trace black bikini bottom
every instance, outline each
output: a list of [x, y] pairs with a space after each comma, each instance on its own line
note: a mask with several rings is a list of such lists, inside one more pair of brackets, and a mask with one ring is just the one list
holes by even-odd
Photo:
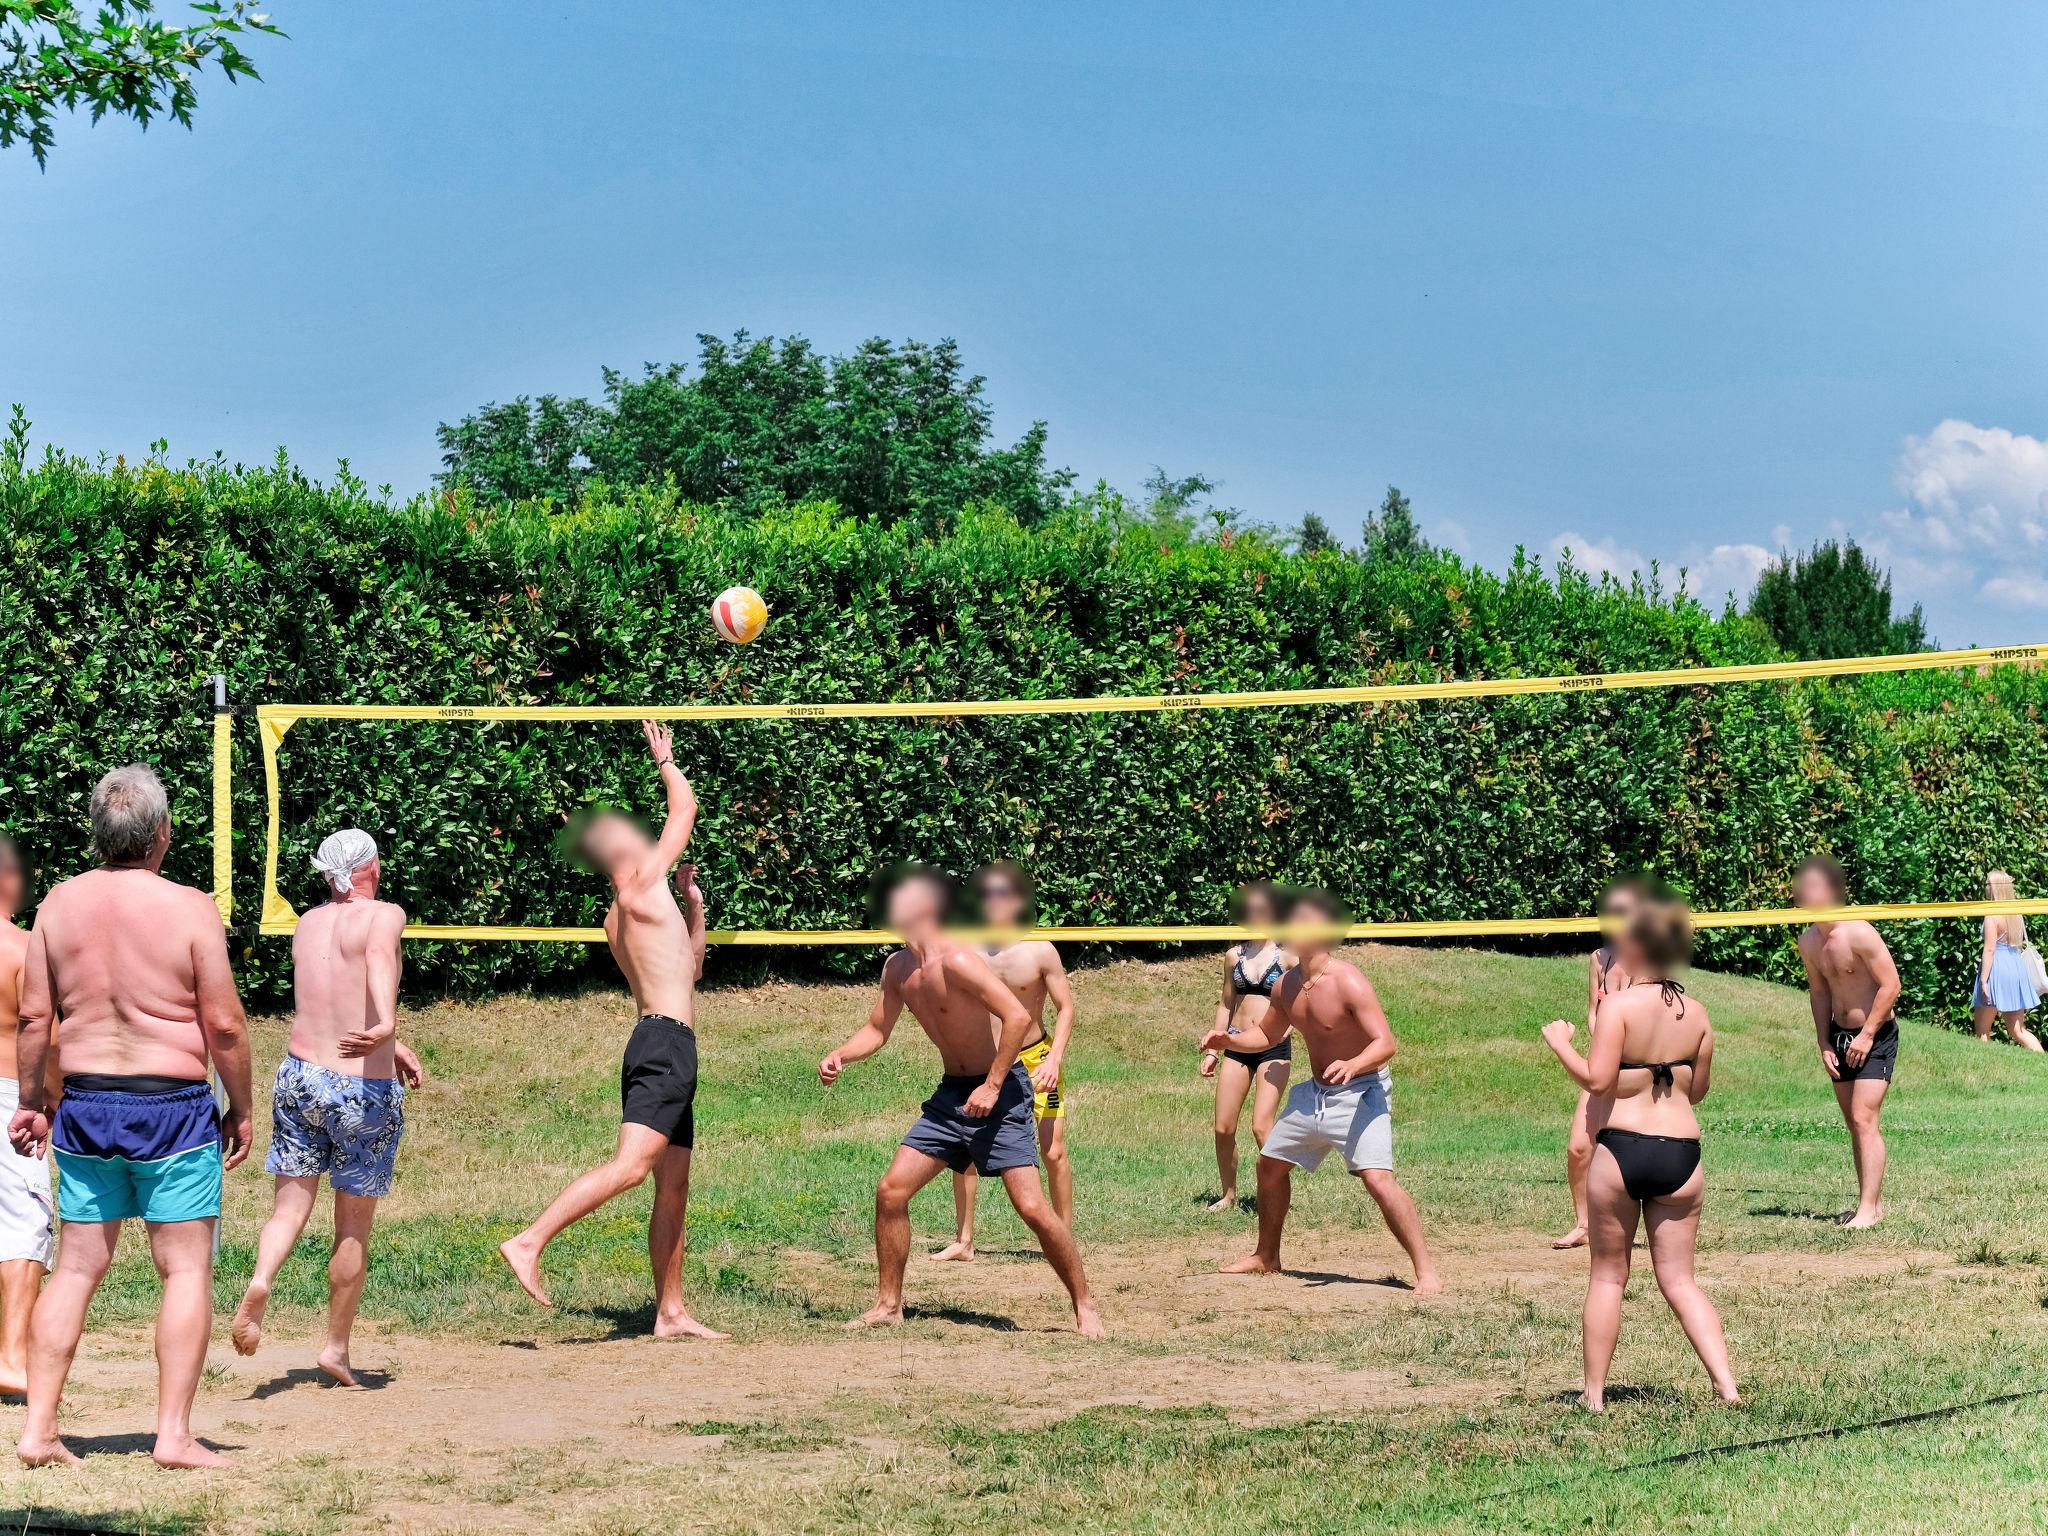
[[1667, 1197], [1684, 1186], [1701, 1163], [1701, 1140], [1638, 1133], [1614, 1128], [1603, 1128], [1596, 1137], [1596, 1144], [1607, 1147], [1616, 1160], [1630, 1198], [1640, 1202]]

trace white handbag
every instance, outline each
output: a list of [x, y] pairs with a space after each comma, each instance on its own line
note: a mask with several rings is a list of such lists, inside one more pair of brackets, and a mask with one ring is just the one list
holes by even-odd
[[2037, 994], [2048, 995], [2048, 961], [2044, 961], [2042, 954], [2030, 941], [2023, 946], [2022, 953], [2028, 976]]

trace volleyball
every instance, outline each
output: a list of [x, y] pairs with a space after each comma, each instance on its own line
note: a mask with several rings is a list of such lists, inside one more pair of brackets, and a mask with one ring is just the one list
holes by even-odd
[[711, 606], [711, 616], [714, 626], [723, 638], [735, 644], [747, 644], [757, 638], [767, 623], [768, 613], [765, 603], [758, 593], [750, 587], [736, 586], [727, 589], [716, 598]]

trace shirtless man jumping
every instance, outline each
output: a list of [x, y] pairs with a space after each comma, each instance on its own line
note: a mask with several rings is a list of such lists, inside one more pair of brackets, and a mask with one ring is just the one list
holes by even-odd
[[[1819, 1055], [1849, 1129], [1859, 1189], [1857, 1206], [1842, 1225], [1858, 1229], [1874, 1226], [1883, 1218], [1882, 1186], [1888, 1154], [1878, 1120], [1896, 1065], [1898, 1042], [1896, 1007], [1901, 981], [1888, 948], [1872, 923], [1859, 921], [1815, 922], [1802, 931], [1797, 943], [1807, 978]], [[1805, 860], [1795, 872], [1793, 894], [1799, 906], [1820, 909], [1845, 905], [1849, 894], [1843, 867], [1828, 857]]]
[[389, 1193], [404, 1120], [404, 1091], [422, 1080], [418, 1060], [396, 1037], [396, 1003], [401, 969], [400, 939], [407, 917], [401, 906], [376, 899], [382, 870], [375, 842], [366, 831], [346, 828], [323, 841], [311, 861], [328, 886], [328, 900], [301, 917], [294, 938], [294, 1015], [287, 1056], [278, 1069], [273, 1090], [273, 1136], [265, 1169], [275, 1177], [274, 1210], [259, 1236], [256, 1268], [230, 1329], [234, 1348], [245, 1356], [257, 1352], [271, 1289], [311, 1215], [323, 1173], [334, 1191], [334, 1246], [328, 1269], [330, 1299], [326, 1342], [316, 1359], [319, 1369], [343, 1387], [358, 1387], [350, 1362], [350, 1338], [366, 1275], [366, 1251], [378, 1200]]
[[903, 1281], [910, 1243], [909, 1205], [914, 1195], [947, 1168], [999, 1175], [1011, 1202], [1070, 1295], [1079, 1333], [1098, 1338], [1103, 1331], [1070, 1230], [1047, 1201], [1039, 1184], [1032, 1118], [1034, 1088], [1017, 1055], [1035, 1020], [979, 953], [942, 932], [950, 894], [941, 876], [918, 870], [900, 880], [887, 898], [887, 922], [906, 942], [884, 965], [882, 989], [865, 1025], [819, 1063], [820, 1082], [830, 1087], [848, 1064], [870, 1058], [884, 1047], [906, 1006], [938, 1049], [944, 1074], [877, 1189], [875, 1227], [879, 1279], [877, 1302], [849, 1327], [890, 1325], [903, 1321]]
[[668, 878], [688, 846], [699, 806], [689, 781], [675, 763], [669, 729], [645, 720], [642, 733], [664, 785], [668, 813], [658, 840], [621, 813], [593, 817], [577, 838], [578, 853], [608, 877], [615, 897], [603, 923], [609, 946], [632, 992], [638, 1019], [625, 1049], [621, 1075], [622, 1125], [614, 1157], [572, 1181], [532, 1225], [500, 1246], [501, 1254], [528, 1295], [550, 1307], [538, 1268], [544, 1248], [560, 1231], [653, 1176], [655, 1193], [648, 1238], [656, 1301], [655, 1338], [727, 1339], [695, 1319], [684, 1304], [682, 1272], [697, 1079], [693, 988], [702, 975], [705, 951], [704, 908], [691, 865], [676, 872], [685, 903], [680, 908]]
[[[27, 1390], [27, 1352], [30, 1318], [55, 1247], [55, 1213], [48, 1159], [16, 1152], [11, 1143], [0, 1143], [0, 1394], [21, 1394]], [[12, 840], [0, 832], [0, 1113], [10, 1117], [18, 1106], [15, 1053], [22, 975], [31, 936], [12, 921], [24, 901], [26, 880], [20, 856]]]
[[[1072, 990], [1055, 944], [1025, 936], [1031, 906], [1028, 876], [1015, 864], [1001, 861], [982, 870], [973, 883], [981, 920], [1007, 937], [982, 947], [990, 966], [1038, 1024], [1036, 1040], [1026, 1041], [1017, 1058], [1033, 1082], [1036, 1130], [1051, 1204], [1071, 1232], [1074, 1216], [1072, 1171], [1066, 1140], [1067, 1117], [1062, 1066], [1076, 1015]], [[956, 1240], [932, 1256], [935, 1261], [973, 1261], [978, 1175], [971, 1168], [955, 1173]], [[1048, 1000], [1056, 1015], [1050, 1035], [1042, 1023]]]
[[1313, 1171], [1330, 1151], [1341, 1151], [1348, 1169], [1359, 1176], [1414, 1267], [1416, 1294], [1435, 1295], [1444, 1288], [1426, 1246], [1415, 1204], [1393, 1174], [1389, 1068], [1397, 1043], [1373, 987], [1358, 969], [1334, 956], [1335, 937], [1344, 920], [1335, 899], [1318, 893], [1297, 897], [1289, 914], [1299, 961], [1274, 988], [1271, 1007], [1256, 1025], [1235, 1035], [1215, 1029], [1199, 1043], [1202, 1049], [1259, 1052], [1279, 1043], [1290, 1029], [1298, 1030], [1308, 1047], [1312, 1075], [1292, 1088], [1283, 1113], [1261, 1147], [1258, 1169], [1259, 1240], [1253, 1256], [1222, 1267], [1224, 1273], [1280, 1273], [1282, 1236], [1290, 1203], [1292, 1170]]
[[[252, 1093], [246, 1021], [233, 981], [220, 913], [205, 893], [167, 881], [158, 873], [171, 840], [167, 796], [154, 769], [136, 764], [105, 774], [90, 797], [93, 838], [104, 864], [53, 888], [39, 906], [25, 968], [18, 1041], [20, 1103], [9, 1128], [17, 1152], [55, 1151], [63, 1231], [56, 1266], [32, 1317], [27, 1413], [18, 1448], [24, 1464], [75, 1461], [57, 1435], [58, 1408], [91, 1300], [111, 1263], [126, 1218], [142, 1218], [164, 1291], [156, 1331], [158, 1402], [154, 1460], [167, 1467], [212, 1468], [230, 1463], [192, 1437], [189, 1419], [211, 1332], [214, 1246], [224, 1171], [244, 1161], [252, 1140]], [[54, 1026], [61, 1019], [56, 1058], [63, 1095], [52, 1120], [44, 1087]], [[224, 1119], [205, 1080], [210, 1063], [228, 1097]]]

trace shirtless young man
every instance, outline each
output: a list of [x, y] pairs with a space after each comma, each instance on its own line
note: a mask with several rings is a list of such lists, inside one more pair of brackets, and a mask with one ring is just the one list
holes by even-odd
[[[213, 1259], [224, 1172], [242, 1162], [252, 1142], [252, 1098], [247, 1027], [231, 973], [221, 916], [208, 895], [160, 877], [171, 833], [165, 790], [153, 769], [133, 764], [103, 776], [90, 800], [93, 835], [104, 865], [54, 887], [39, 906], [25, 967], [18, 1048], [20, 1100], [9, 1134], [18, 1152], [55, 1151], [63, 1232], [56, 1265], [31, 1321], [28, 1405], [18, 1453], [28, 1465], [76, 1460], [57, 1436], [57, 1412], [90, 1302], [111, 1262], [125, 1219], [142, 1218], [164, 1290], [156, 1331], [158, 1402], [154, 1460], [170, 1467], [221, 1467], [229, 1462], [191, 1436], [190, 1413], [211, 1332]], [[54, 1025], [62, 1022], [56, 1052], [63, 1094], [52, 1120], [44, 1089]], [[205, 1080], [210, 1063], [228, 1097], [224, 1119]]]
[[[9, 1143], [0, 1144], [0, 1394], [21, 1394], [27, 1390], [26, 1362], [30, 1317], [54, 1251], [54, 1207], [48, 1160], [20, 1153]], [[0, 832], [0, 1113], [10, 1117], [18, 1106], [15, 1053], [22, 972], [31, 938], [13, 922], [25, 898], [26, 874], [13, 841]]]
[[847, 1065], [873, 1056], [884, 1047], [906, 1006], [939, 1050], [944, 1075], [877, 1188], [875, 1228], [879, 1280], [877, 1302], [850, 1327], [890, 1325], [903, 1321], [903, 1281], [910, 1243], [909, 1205], [914, 1195], [947, 1168], [1000, 1175], [1011, 1202], [1070, 1295], [1079, 1333], [1098, 1338], [1103, 1331], [1071, 1232], [1045, 1198], [1038, 1179], [1032, 1082], [1016, 1058], [1035, 1020], [978, 952], [943, 933], [949, 893], [941, 876], [920, 870], [900, 879], [887, 900], [887, 922], [906, 942], [884, 965], [882, 989], [865, 1025], [819, 1063], [820, 1080], [829, 1088]]
[[1397, 1044], [1374, 989], [1360, 971], [1333, 953], [1343, 918], [1335, 899], [1319, 893], [1298, 896], [1288, 916], [1299, 961], [1272, 992], [1272, 1005], [1260, 1022], [1234, 1036], [1218, 1028], [1202, 1039], [1201, 1049], [1264, 1051], [1297, 1029], [1309, 1048], [1311, 1078], [1293, 1086], [1284, 1111], [1261, 1148], [1258, 1169], [1259, 1239], [1253, 1256], [1224, 1266], [1223, 1273], [1280, 1273], [1282, 1235], [1290, 1203], [1292, 1170], [1313, 1171], [1330, 1151], [1341, 1150], [1348, 1169], [1359, 1176], [1414, 1267], [1416, 1294], [1433, 1296], [1444, 1288], [1425, 1243], [1415, 1204], [1393, 1174], [1389, 1065]]
[[382, 869], [374, 839], [359, 829], [345, 829], [323, 840], [311, 862], [328, 884], [328, 901], [303, 914], [294, 937], [294, 1015], [287, 1056], [278, 1069], [273, 1089], [273, 1137], [265, 1169], [275, 1177], [274, 1211], [260, 1233], [254, 1274], [232, 1323], [231, 1338], [237, 1353], [253, 1355], [260, 1344], [265, 1311], [275, 1281], [310, 1217], [323, 1173], [334, 1191], [334, 1246], [328, 1269], [330, 1299], [326, 1342], [316, 1359], [320, 1369], [341, 1386], [358, 1387], [350, 1362], [350, 1338], [365, 1279], [367, 1246], [378, 1200], [389, 1192], [404, 1121], [404, 1090], [422, 1080], [418, 1060], [396, 1037], [396, 1004], [401, 967], [400, 940], [407, 916], [399, 905], [376, 899]]
[[[1872, 923], [1859, 921], [1815, 922], [1802, 932], [1797, 943], [1807, 978], [1820, 1058], [1849, 1129], [1859, 1189], [1857, 1208], [1842, 1224], [1861, 1230], [1882, 1220], [1882, 1185], [1888, 1155], [1879, 1124], [1880, 1110], [1894, 1074], [1898, 1048], [1896, 1007], [1901, 981], [1888, 948]], [[1844, 905], [1849, 897], [1846, 876], [1839, 863], [1823, 856], [1805, 860], [1795, 872], [1793, 894], [1799, 906], [1820, 909]]]
[[680, 908], [668, 879], [689, 844], [699, 806], [691, 785], [674, 760], [670, 731], [646, 720], [642, 732], [665, 789], [667, 817], [657, 840], [624, 815], [609, 812], [593, 818], [577, 837], [578, 852], [608, 877], [615, 895], [603, 925], [611, 951], [631, 990], [638, 1019], [624, 1051], [621, 1075], [622, 1124], [614, 1157], [571, 1182], [529, 1227], [501, 1245], [501, 1253], [522, 1287], [543, 1306], [551, 1306], [538, 1267], [545, 1247], [559, 1232], [652, 1176], [656, 1185], [648, 1239], [656, 1302], [654, 1337], [728, 1338], [697, 1321], [685, 1307], [682, 1278], [697, 1072], [693, 993], [705, 960], [703, 900], [690, 865], [676, 873], [685, 903]]
[[[1066, 1138], [1067, 1112], [1063, 1094], [1062, 1066], [1075, 1016], [1073, 992], [1055, 944], [1023, 936], [1030, 914], [1029, 879], [1019, 867], [1006, 861], [986, 867], [972, 885], [982, 920], [992, 929], [1016, 935], [1006, 941], [986, 944], [982, 949], [992, 969], [1037, 1023], [1037, 1038], [1024, 1044], [1017, 1059], [1032, 1079], [1037, 1137], [1051, 1203], [1071, 1232], [1073, 1221], [1073, 1180]], [[932, 1256], [935, 1260], [970, 1262], [974, 1259], [974, 1223], [979, 1177], [971, 1168], [953, 1174], [957, 1229], [955, 1240]], [[1042, 1023], [1048, 999], [1056, 1012], [1050, 1035]]]

